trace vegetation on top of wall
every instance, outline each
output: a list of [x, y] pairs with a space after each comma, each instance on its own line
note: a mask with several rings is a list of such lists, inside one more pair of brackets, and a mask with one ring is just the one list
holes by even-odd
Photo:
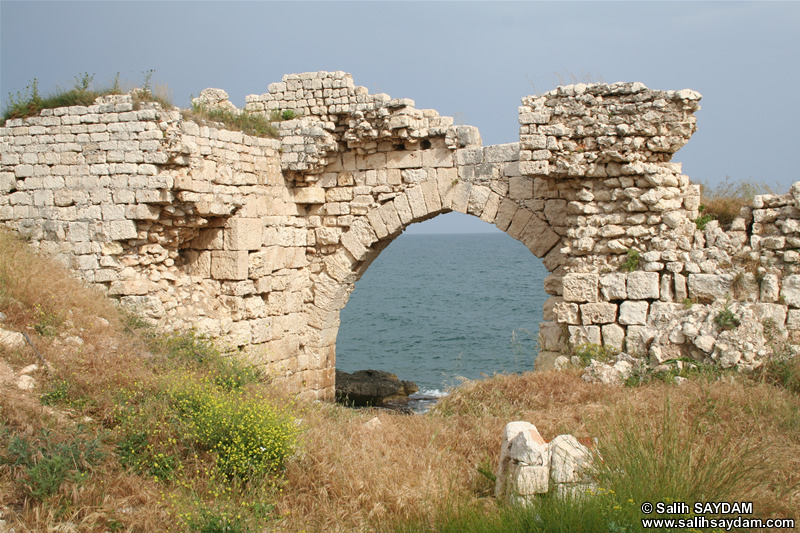
[[712, 220], [718, 220], [720, 225], [723, 229], [728, 229], [735, 218], [739, 216], [742, 207], [751, 206], [755, 196], [762, 194], [777, 194], [777, 188], [762, 182], [740, 180], [732, 181], [730, 176], [726, 176], [725, 181], [720, 183], [713, 187], [705, 183], [700, 183], [702, 199], [701, 216], [695, 221], [699, 230], [703, 230], [708, 222]]
[[[3, 123], [9, 119], [24, 118], [38, 115], [43, 109], [74, 106], [92, 106], [98, 97], [123, 94], [118, 72], [110, 86], [100, 87], [92, 87], [94, 75], [87, 72], [75, 77], [74, 86], [69, 90], [58, 89], [51, 94], [44, 96], [40, 94], [36, 77], [26, 88], [24, 92], [9, 93], [8, 101], [3, 110]], [[144, 81], [141, 88], [133, 91], [133, 97], [135, 109], [144, 102], [157, 102], [165, 109], [170, 109], [173, 105], [168, 94], [169, 90], [163, 85], [153, 87], [151, 81], [154, 69], [144, 73]]]
[[246, 134], [259, 137], [278, 138], [278, 130], [272, 123], [278, 119], [269, 119], [263, 115], [242, 111], [238, 112], [230, 110], [217, 108], [211, 108], [193, 103], [192, 109], [183, 111], [184, 118], [203, 124], [210, 122], [219, 123], [230, 129], [241, 131]]

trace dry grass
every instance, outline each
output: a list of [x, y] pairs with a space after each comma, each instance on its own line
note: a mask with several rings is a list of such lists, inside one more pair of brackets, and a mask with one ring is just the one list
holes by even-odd
[[732, 181], [727, 175], [725, 181], [719, 183], [713, 187], [701, 182], [701, 193], [702, 215], [718, 220], [722, 228], [729, 228], [734, 219], [739, 216], [742, 207], [752, 204], [754, 196], [761, 194], [777, 194], [780, 187], [761, 182], [751, 182], [742, 180]]
[[[426, 416], [411, 416], [382, 411], [358, 411], [327, 404], [306, 404], [293, 407], [302, 424], [302, 444], [278, 482], [235, 483], [216, 477], [207, 452], [175, 453], [181, 462], [174, 477], [160, 480], [121, 465], [117, 445], [129, 434], [136, 419], [119, 419], [120, 391], [127, 391], [136, 402], [144, 397], [167, 398], [164, 387], [178, 376], [174, 368], [157, 373], [153, 368], [171, 361], [149, 351], [151, 345], [126, 330], [124, 320], [112, 305], [54, 264], [30, 253], [26, 245], [0, 231], [0, 310], [8, 316], [2, 327], [28, 332], [43, 356], [53, 365], [53, 374], [36, 373], [41, 387], [35, 394], [0, 385], [0, 442], [7, 443], [11, 433], [53, 446], [81, 439], [98, 442], [105, 455], [87, 467], [84, 478], [66, 480], [51, 497], [34, 499], [23, 483], [28, 478], [23, 466], [11, 464], [9, 451], [0, 448], [0, 506], [8, 509], [3, 517], [19, 531], [47, 531], [69, 523], [79, 531], [140, 531], [199, 530], [204, 511], [232, 517], [235, 532], [248, 530], [235, 524], [236, 512], [248, 511], [250, 530], [303, 531], [381, 531], [401, 529], [403, 524], [419, 524], [432, 531], [441, 514], [467, 508], [492, 515], [499, 510], [490, 496], [494, 485], [486, 474], [496, 467], [503, 425], [512, 420], [527, 420], [535, 424], [547, 440], [564, 433], [610, 441], [626, 428], [644, 443], [657, 440], [666, 405], [686, 439], [684, 453], [701, 458], [705, 449], [729, 449], [731, 458], [752, 461], [749, 477], [733, 486], [731, 497], [754, 502], [757, 516], [793, 516], [800, 505], [800, 397], [789, 389], [798, 367], [788, 364], [779, 379], [771, 374], [760, 380], [742, 376], [693, 380], [680, 387], [656, 380], [635, 388], [621, 388], [585, 383], [576, 372], [565, 371], [503, 376], [463, 384]], [[157, 402], [142, 404], [143, 420], [163, 419], [157, 429], [169, 430], [168, 409]], [[70, 382], [67, 400], [43, 406], [39, 396], [60, 381]], [[28, 348], [0, 356], [16, 370], [38, 360]], [[84, 345], [72, 347], [62, 341], [68, 336], [81, 336]], [[264, 393], [263, 384], [250, 384], [254, 392]], [[375, 416], [381, 423], [375, 427], [364, 425]]]

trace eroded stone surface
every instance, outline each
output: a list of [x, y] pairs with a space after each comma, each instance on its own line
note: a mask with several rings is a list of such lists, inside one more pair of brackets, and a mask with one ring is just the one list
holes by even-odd
[[[696, 228], [701, 192], [670, 158], [693, 134], [700, 95], [692, 91], [655, 91], [639, 83], [573, 85], [521, 99], [519, 143], [483, 147], [476, 127], [456, 125], [433, 110], [416, 109], [413, 101], [371, 93], [342, 71], [289, 74], [263, 94], [247, 96], [246, 111], [290, 119], [276, 123], [280, 139], [265, 139], [185, 120], [179, 112], [148, 103], [134, 111], [130, 94], [106, 96], [90, 106], [46, 110], [38, 117], [9, 120], [0, 131], [0, 221], [28, 238], [34, 246], [72, 267], [78, 275], [165, 328], [197, 330], [217, 338], [224, 347], [260, 362], [269, 373], [309, 396], [332, 399], [339, 314], [360, 275], [385, 247], [409, 225], [452, 210], [476, 216], [524, 243], [550, 270], [543, 290], [561, 299], [550, 303], [540, 333], [547, 351], [554, 354], [587, 342], [622, 347], [656, 364], [677, 356], [751, 369], [771, 353], [771, 347], [754, 337], [767, 319], [792, 343], [800, 339], [800, 255], [800, 185], [784, 195], [762, 195], [726, 230], [713, 220], [702, 232]], [[713, 319], [727, 301], [749, 329], [720, 330]], [[203, 90], [200, 104], [238, 112], [222, 90]]]

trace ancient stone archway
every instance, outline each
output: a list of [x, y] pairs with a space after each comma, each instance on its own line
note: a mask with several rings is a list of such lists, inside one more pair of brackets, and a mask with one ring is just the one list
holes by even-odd
[[[184, 119], [177, 110], [163, 110], [155, 103], [134, 110], [131, 95], [105, 96], [94, 105], [44, 110], [40, 116], [8, 121], [0, 134], [0, 221], [29, 237], [35, 246], [64, 260], [84, 278], [165, 327], [196, 330], [217, 339], [230, 350], [249, 357], [298, 392], [318, 398], [332, 398], [339, 313], [360, 273], [407, 225], [450, 210], [477, 216], [524, 243], [551, 272], [543, 284], [549, 296], [540, 333], [544, 354], [556, 355], [584, 342], [609, 345], [649, 359], [652, 364], [678, 356], [752, 368], [769, 351], [762, 336], [752, 339], [713, 329], [713, 317], [733, 291], [742, 302], [736, 309], [751, 332], [764, 331], [760, 321], [768, 319], [797, 338], [800, 327], [800, 276], [796, 275], [800, 187], [788, 195], [761, 198], [725, 232], [715, 223], [698, 229], [699, 190], [670, 158], [693, 134], [700, 95], [692, 91], [654, 91], [639, 83], [579, 84], [524, 98], [519, 111], [519, 143], [483, 147], [476, 127], [461, 126], [431, 110], [415, 109], [413, 101], [370, 93], [341, 71], [287, 75], [264, 94], [247, 97], [248, 112], [292, 118], [279, 123], [279, 139], [263, 139]], [[231, 107], [223, 90], [206, 90], [201, 95], [205, 105]], [[636, 259], [629, 272], [619, 268], [631, 251]], [[698, 303], [690, 311], [680, 303], [686, 298]]]

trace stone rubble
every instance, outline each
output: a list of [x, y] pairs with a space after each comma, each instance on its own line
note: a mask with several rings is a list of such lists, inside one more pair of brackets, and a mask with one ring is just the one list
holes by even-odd
[[[338, 316], [356, 282], [381, 251], [409, 225], [452, 210], [476, 216], [524, 243], [550, 271], [543, 288], [550, 295], [539, 330], [542, 349], [536, 367], [547, 368], [585, 343], [600, 344], [631, 354], [653, 367], [681, 358], [748, 370], [783, 352], [775, 348], [800, 342], [800, 182], [784, 195], [761, 195], [726, 229], [713, 220], [699, 230], [700, 191], [671, 159], [695, 132], [700, 95], [692, 90], [655, 91], [639, 83], [575, 84], [523, 99], [519, 110], [520, 142], [482, 147], [478, 129], [415, 107], [413, 100], [371, 93], [342, 71], [289, 74], [263, 94], [246, 97], [246, 112], [280, 117], [278, 139], [267, 139], [196, 123], [153, 102], [134, 109], [131, 94], [100, 97], [95, 104], [43, 110], [39, 116], [9, 120], [0, 130], [0, 221], [107, 293], [155, 323], [171, 329], [191, 329], [218, 339], [223, 348], [261, 364], [267, 372], [308, 397], [333, 399]], [[201, 91], [195, 105], [240, 112], [220, 88]], [[714, 321], [722, 312], [732, 313], [740, 325], [727, 329]]]
[[572, 435], [560, 435], [548, 443], [543, 439], [534, 425], [523, 421], [515, 421], [507, 424], [504, 429], [496, 478], [495, 497], [511, 502], [527, 503], [538, 494], [543, 494], [552, 491], [562, 495], [567, 494], [579, 495], [596, 487], [589, 475], [593, 466], [592, 452]]

